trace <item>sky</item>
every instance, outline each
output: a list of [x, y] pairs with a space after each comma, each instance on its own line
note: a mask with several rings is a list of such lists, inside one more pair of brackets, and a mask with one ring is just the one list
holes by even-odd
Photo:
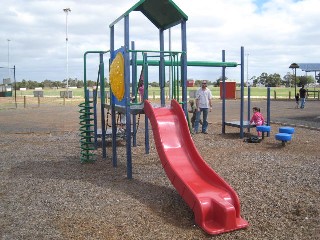
[[[187, 56], [189, 61], [210, 61], [219, 62], [222, 58], [222, 50], [226, 51], [226, 61], [240, 63], [240, 48], [244, 46], [245, 58], [244, 65], [246, 81], [254, 76], [259, 76], [264, 72], [268, 74], [278, 73], [282, 77], [292, 71], [289, 67], [291, 63], [320, 63], [320, 37], [318, 0], [199, 0], [195, 1], [173, 0], [176, 5], [188, 16], [187, 27]], [[83, 56], [86, 51], [99, 50], [107, 51], [110, 47], [110, 37], [109, 24], [115, 20], [139, 1], [137, 0], [62, 0], [2, 0], [0, 4], [0, 84], [3, 78], [13, 77], [13, 66], [16, 66], [16, 81], [20, 83], [23, 79], [41, 82], [45, 80], [61, 81], [67, 77], [72, 78], [83, 79]], [[159, 30], [140, 12], [132, 12], [130, 16], [130, 41], [134, 41], [136, 49], [159, 50]], [[195, 67], [188, 67], [187, 79], [206, 79], [210, 81], [216, 81], [221, 75], [221, 68]], [[87, 66], [87, 79], [96, 80], [97, 76], [99, 60], [98, 55], [89, 55]], [[171, 28], [171, 50], [181, 51], [180, 25]], [[121, 47], [123, 43], [123, 22], [119, 22], [115, 29], [115, 48]], [[227, 69], [226, 75], [229, 80], [240, 81], [240, 67]], [[165, 31], [165, 50], [169, 50], [169, 31]], [[157, 78], [156, 69], [152, 68], [149, 79], [156, 82]], [[66, 8], [72, 9], [68, 15], [62, 10]], [[306, 74], [298, 69], [297, 76]], [[108, 56], [105, 56], [105, 64], [108, 65]], [[68, 34], [68, 43], [65, 41]]]

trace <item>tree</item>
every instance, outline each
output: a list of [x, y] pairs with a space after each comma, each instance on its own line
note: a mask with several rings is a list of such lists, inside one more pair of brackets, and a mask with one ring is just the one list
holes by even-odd
[[200, 87], [202, 83], [202, 80], [195, 80], [194, 86]]
[[281, 84], [286, 86], [287, 87], [292, 87], [290, 86], [294, 85], [294, 75], [289, 72], [286, 72], [288, 73], [284, 76], [282, 81]]
[[47, 80], [46, 78], [46, 80], [42, 82], [43, 86], [46, 88], [51, 88], [52, 86], [52, 81], [51, 80]]
[[82, 80], [78, 80], [76, 86], [77, 88], [81, 88], [84, 87], [84, 81]]
[[316, 82], [315, 81], [313, 77], [311, 76], [301, 76], [297, 77], [297, 80], [299, 80], [297, 84], [300, 88], [302, 85], [306, 85], [312, 83]]
[[[221, 75], [215, 82], [213, 82], [214, 87], [219, 87], [220, 86], [220, 82], [224, 81], [223, 80]], [[228, 80], [227, 76], [226, 78], [225, 76], [225, 80]]]
[[259, 79], [255, 76], [253, 76], [253, 78], [252, 76], [250, 80], [252, 81], [252, 84], [255, 88], [257, 86], [258, 82]]
[[27, 82], [24, 78], [21, 82], [22, 83], [17, 83], [19, 84], [19, 88], [27, 88]]
[[151, 82], [150, 85], [153, 87], [159, 87], [159, 83], [155, 82]]
[[261, 84], [259, 85], [264, 85], [265, 87], [267, 80], [268, 74], [264, 72], [257, 78], [257, 80], [256, 85]]
[[280, 85], [282, 80], [279, 74], [276, 73], [269, 75], [268, 74], [264, 72], [258, 78], [254, 80], [253, 84], [256, 85], [258, 84], [263, 85], [267, 87], [275, 87]]
[[269, 75], [267, 79], [267, 86], [274, 87], [280, 86], [282, 81], [281, 77], [278, 73], [274, 73], [274, 74]]
[[87, 83], [87, 87], [91, 87], [96, 86], [96, 82], [91, 80], [88, 80]]

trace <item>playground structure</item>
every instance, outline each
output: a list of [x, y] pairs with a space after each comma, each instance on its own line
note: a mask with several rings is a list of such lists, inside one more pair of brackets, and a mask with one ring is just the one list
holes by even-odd
[[[223, 61], [219, 63], [187, 62], [186, 31], [186, 22], [189, 18], [171, 1], [161, 1], [141, 0], [116, 20], [110, 24], [110, 51], [89, 51], [84, 54], [84, 80], [85, 102], [80, 104], [81, 158], [82, 163], [94, 161], [94, 156], [92, 152], [96, 147], [93, 138], [97, 139], [97, 117], [96, 112], [97, 92], [94, 92], [92, 102], [89, 98], [86, 83], [86, 74], [87, 54], [98, 54], [100, 59], [97, 83], [100, 88], [101, 106], [100, 104], [102, 156], [106, 159], [106, 134], [105, 109], [111, 110], [112, 124], [111, 138], [112, 142], [112, 165], [117, 168], [117, 146], [116, 141], [117, 135], [116, 112], [122, 113], [125, 117], [125, 128], [127, 167], [127, 178], [132, 179], [132, 156], [131, 147], [135, 145], [135, 129], [136, 115], [145, 113], [145, 151], [149, 154], [149, 119], [152, 125], [156, 146], [160, 159], [168, 177], [181, 196], [195, 213], [195, 221], [207, 234], [218, 234], [247, 227], [248, 223], [240, 217], [240, 201], [235, 191], [215, 172], [204, 161], [195, 147], [190, 134], [187, 122], [187, 65], [223, 67], [224, 72], [226, 67], [236, 67], [237, 63], [230, 63]], [[129, 47], [129, 14], [133, 11], [141, 11], [159, 30], [160, 50], [136, 50], [133, 41]], [[159, 67], [160, 106], [155, 108], [148, 100], [148, 67], [153, 65]], [[182, 47], [181, 51], [164, 51], [164, 30], [181, 23], [181, 33]], [[110, 104], [106, 104], [106, 98], [104, 80], [104, 63], [103, 56], [110, 53], [110, 81], [111, 89]], [[175, 100], [171, 100], [171, 106], [166, 108], [165, 95], [165, 72], [166, 66], [172, 67], [172, 95]], [[124, 45], [115, 50], [115, 24], [124, 19]], [[137, 101], [137, 65], [142, 65], [142, 73], [144, 84], [144, 94], [142, 103]], [[137, 58], [138, 53], [144, 58], [138, 62]], [[241, 52], [243, 56], [243, 46]]]
[[[240, 121], [226, 121], [226, 90], [225, 81], [226, 77], [225, 73], [226, 67], [222, 66], [222, 102], [222, 133], [225, 134], [226, 132], [226, 126], [236, 127], [240, 129], [240, 138], [244, 138], [244, 131], [246, 128], [249, 132], [251, 130], [249, 129], [257, 126], [250, 124], [251, 112], [251, 86], [248, 87], [247, 106], [247, 120], [244, 120], [244, 108], [245, 104], [244, 93], [244, 47], [241, 47], [241, 61], [240, 65], [241, 69], [240, 86], [241, 86], [240, 93], [241, 98], [240, 99]], [[267, 126], [270, 126], [270, 89], [268, 86], [267, 91]], [[222, 54], [222, 61], [225, 62], [225, 52], [223, 49]], [[269, 131], [267, 135], [269, 137]]]

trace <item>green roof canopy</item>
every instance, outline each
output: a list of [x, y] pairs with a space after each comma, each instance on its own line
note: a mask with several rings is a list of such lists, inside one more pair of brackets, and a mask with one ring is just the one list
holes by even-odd
[[123, 18], [128, 15], [133, 11], [141, 11], [158, 29], [162, 29], [164, 30], [174, 26], [181, 23], [182, 20], [188, 21], [188, 16], [171, 0], [141, 0], [137, 3], [112, 23], [110, 24], [110, 28]]

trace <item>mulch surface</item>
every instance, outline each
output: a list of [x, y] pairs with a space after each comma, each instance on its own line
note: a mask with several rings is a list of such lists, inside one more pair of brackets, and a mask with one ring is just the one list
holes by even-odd
[[[247, 143], [239, 138], [239, 128], [226, 127], [226, 134], [221, 134], [221, 101], [214, 100], [214, 110], [209, 115], [209, 135], [199, 134], [192, 136], [199, 152], [209, 165], [233, 187], [239, 196], [241, 204], [241, 216], [250, 223], [248, 228], [215, 236], [209, 236], [194, 224], [193, 213], [174, 189], [163, 170], [150, 132], [150, 154], [145, 154], [143, 117], [141, 117], [137, 139], [137, 147], [132, 147], [133, 179], [127, 179], [125, 142], [118, 142], [117, 153], [118, 165], [115, 169], [112, 165], [112, 150], [108, 142], [107, 158], [103, 160], [101, 149], [96, 150], [97, 161], [93, 164], [80, 164], [79, 123], [79, 109], [76, 103], [64, 105], [54, 105], [50, 104], [25, 108], [0, 108], [0, 239], [213, 239], [318, 239], [320, 226], [320, 152], [319, 148], [320, 132], [320, 101], [307, 101], [305, 109], [295, 109], [295, 101], [271, 101], [271, 134], [260, 143]], [[284, 147], [273, 138], [280, 126], [293, 126], [295, 130], [293, 140]], [[239, 100], [227, 101], [226, 121], [239, 121]], [[266, 116], [266, 102], [262, 100], [252, 100], [251, 105], [260, 107]], [[256, 133], [252, 128], [250, 133], [245, 133], [246, 137]]]

